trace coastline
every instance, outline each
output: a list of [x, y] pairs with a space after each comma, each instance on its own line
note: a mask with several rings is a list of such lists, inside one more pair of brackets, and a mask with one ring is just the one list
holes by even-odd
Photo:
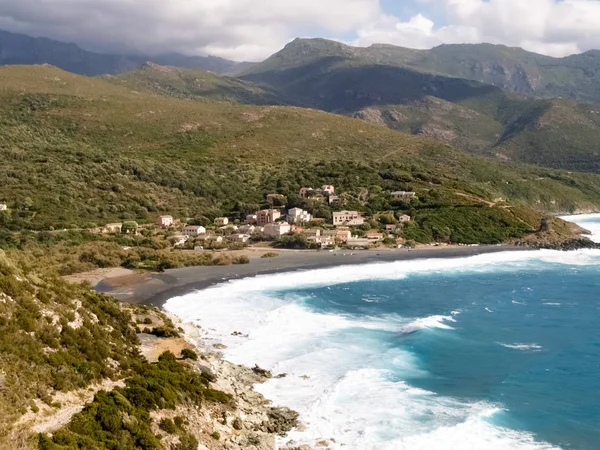
[[491, 253], [534, 250], [526, 247], [507, 245], [491, 245], [487, 246], [437, 247], [413, 249], [387, 249], [351, 251], [347, 250], [329, 251], [278, 251], [279, 256], [270, 258], [262, 258], [258, 255], [251, 258], [249, 264], [224, 266], [199, 266], [168, 270], [162, 273], [152, 273], [142, 277], [130, 277], [125, 284], [120, 276], [99, 281], [94, 287], [98, 291], [112, 296], [123, 302], [160, 307], [169, 299], [232, 280], [285, 272], [312, 270], [338, 266], [370, 264], [422, 259], [459, 258]]

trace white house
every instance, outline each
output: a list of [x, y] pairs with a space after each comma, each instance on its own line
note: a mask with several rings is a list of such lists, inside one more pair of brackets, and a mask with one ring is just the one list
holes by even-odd
[[0, 204], [0, 211], [6, 211], [8, 209], [7, 204], [1, 203]]
[[356, 211], [342, 211], [338, 212], [333, 212], [333, 224], [337, 226], [342, 225], [360, 225], [364, 224], [364, 219], [360, 213]]
[[402, 223], [406, 223], [411, 221], [411, 217], [408, 215], [402, 215], [401, 217], [400, 215], [399, 221]]
[[192, 225], [187, 225], [183, 230], [183, 234], [187, 236], [198, 236], [206, 233], [206, 228], [202, 226]]
[[107, 234], [114, 233], [121, 233], [122, 231], [123, 224], [121, 223], [111, 223], [107, 224], [103, 227], [102, 232]]
[[321, 191], [323, 195], [331, 195], [335, 193], [335, 189], [334, 186], [330, 185], [324, 185], [321, 187]]
[[312, 215], [306, 211], [300, 208], [293, 208], [288, 211], [287, 218], [287, 222], [296, 224], [297, 223], [306, 223], [312, 221]]
[[269, 223], [264, 226], [264, 234], [269, 237], [273, 238], [277, 238], [281, 236], [290, 232], [291, 230], [291, 225], [283, 222], [277, 223]]
[[169, 215], [162, 215], [158, 217], [156, 222], [158, 226], [164, 227], [168, 227], [172, 225], [173, 223], [173, 217]]
[[219, 217], [215, 219], [214, 223], [218, 226], [223, 226], [228, 224], [229, 223], [229, 219], [225, 217]]

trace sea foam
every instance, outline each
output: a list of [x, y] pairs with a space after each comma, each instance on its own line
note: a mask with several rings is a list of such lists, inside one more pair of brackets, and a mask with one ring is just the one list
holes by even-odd
[[[600, 262], [600, 251], [557, 252], [545, 250], [489, 254], [457, 259], [434, 259], [351, 266], [276, 274], [231, 281], [205, 290], [169, 300], [165, 307], [188, 323], [200, 324], [207, 333], [206, 339], [226, 344], [225, 357], [233, 362], [250, 366], [257, 364], [276, 373], [288, 373], [287, 377], [270, 381], [256, 388], [277, 405], [288, 406], [298, 411], [305, 426], [304, 431], [294, 431], [283, 441], [292, 440], [299, 444], [334, 438], [329, 444], [330, 448], [369, 449], [553, 449], [549, 444], [536, 442], [530, 434], [493, 425], [493, 418], [501, 409], [501, 405], [463, 402], [411, 387], [405, 380], [428, 375], [417, 358], [409, 352], [385, 343], [380, 334], [424, 333], [434, 329], [441, 333], [452, 333], [460, 315], [437, 315], [425, 317], [401, 317], [393, 314], [377, 317], [330, 314], [311, 310], [300, 295], [286, 293], [287, 290], [377, 279], [404, 279], [413, 274], [437, 272], [478, 272], [539, 270], [541, 264], [594, 264]], [[518, 350], [535, 350], [534, 344], [500, 344]], [[232, 336], [233, 331], [239, 331], [243, 336]]]

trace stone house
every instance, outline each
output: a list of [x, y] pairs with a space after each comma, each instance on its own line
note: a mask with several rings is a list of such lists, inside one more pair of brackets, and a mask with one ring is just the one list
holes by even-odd
[[257, 214], [250, 214], [246, 216], [245, 221], [246, 224], [256, 224], [257, 222]]
[[102, 228], [102, 232], [107, 234], [114, 233], [121, 233], [122, 231], [123, 224], [121, 223], [110, 223], [106, 225]]
[[415, 192], [400, 191], [396, 191], [391, 193], [391, 195], [392, 199], [396, 200], [409, 201], [417, 197]]
[[265, 210], [261, 210], [256, 213], [257, 219], [256, 223], [260, 226], [263, 226], [267, 224], [272, 223], [278, 220], [281, 216], [281, 212], [276, 209], [267, 209]]
[[225, 217], [217, 217], [214, 222], [216, 226], [224, 226], [228, 224], [229, 223], [229, 219]]
[[399, 219], [400, 222], [402, 223], [406, 223], [411, 221], [411, 217], [408, 215], [402, 215]]
[[163, 227], [168, 227], [172, 225], [173, 223], [173, 217], [169, 215], [162, 215], [157, 218], [156, 223], [158, 226]]

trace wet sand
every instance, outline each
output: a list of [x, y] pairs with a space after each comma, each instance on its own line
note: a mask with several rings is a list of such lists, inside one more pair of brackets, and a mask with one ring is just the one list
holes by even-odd
[[487, 253], [494, 253], [506, 251], [524, 251], [528, 248], [511, 246], [479, 246], [473, 247], [465, 246], [463, 247], [433, 247], [417, 249], [386, 249], [354, 251], [344, 250], [334, 251], [278, 251], [279, 256], [271, 258], [252, 257], [249, 264], [222, 266], [204, 266], [173, 269], [160, 273], [152, 273], [142, 277], [133, 277], [126, 283], [120, 283], [115, 280], [103, 280], [95, 286], [96, 290], [109, 294], [124, 302], [149, 305], [161, 307], [168, 299], [197, 290], [205, 289], [213, 285], [236, 279], [297, 270], [308, 270], [339, 266], [434, 258], [458, 258]]

